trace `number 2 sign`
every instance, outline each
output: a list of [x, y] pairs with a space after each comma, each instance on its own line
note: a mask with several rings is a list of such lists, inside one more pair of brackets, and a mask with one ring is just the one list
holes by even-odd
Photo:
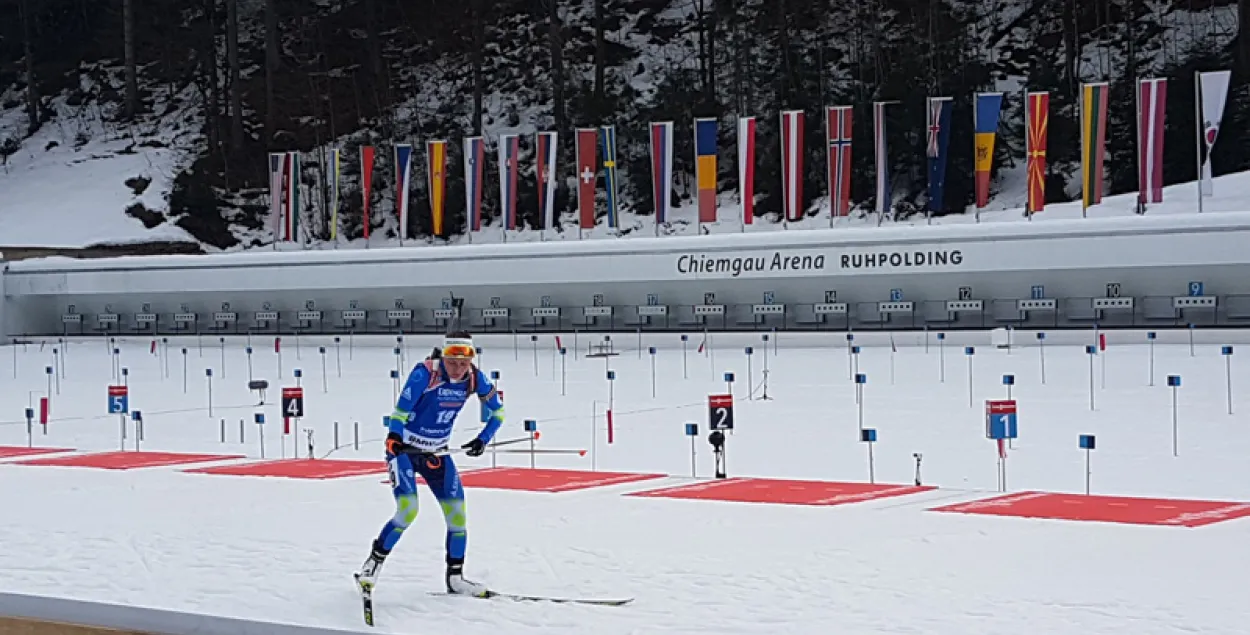
[[709, 411], [709, 427], [713, 430], [734, 430], [734, 412], [733, 396], [729, 394], [723, 394], [721, 395], [709, 395], [708, 399]]

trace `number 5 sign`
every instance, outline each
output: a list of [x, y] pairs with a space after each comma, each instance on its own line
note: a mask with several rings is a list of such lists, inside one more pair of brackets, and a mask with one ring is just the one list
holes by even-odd
[[108, 386], [108, 414], [126, 414], [129, 412], [128, 405], [128, 386]]
[[709, 395], [708, 399], [709, 411], [709, 427], [713, 430], [734, 430], [734, 409], [733, 396], [729, 394], [722, 395]]

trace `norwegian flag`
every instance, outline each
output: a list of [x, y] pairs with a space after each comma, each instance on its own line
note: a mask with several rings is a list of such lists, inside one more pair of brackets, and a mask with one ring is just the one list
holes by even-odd
[[851, 169], [852, 133], [852, 120], [853, 108], [849, 106], [834, 106], [826, 108], [826, 131], [828, 150], [828, 174], [832, 216], [845, 216], [849, 213]]

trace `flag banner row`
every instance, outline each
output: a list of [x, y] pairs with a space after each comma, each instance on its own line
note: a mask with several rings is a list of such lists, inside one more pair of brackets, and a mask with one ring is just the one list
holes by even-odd
[[[575, 129], [572, 174], [576, 181], [577, 228], [584, 230], [596, 228], [600, 188], [606, 227], [621, 230], [620, 167], [617, 128], [613, 125]], [[1162, 202], [1167, 79], [1140, 78], [1135, 86], [1138, 210]], [[1104, 198], [1110, 83], [1082, 83], [1078, 105], [1083, 215]], [[825, 178], [831, 225], [852, 210], [853, 105], [824, 106]], [[1231, 71], [1195, 72], [1199, 207], [1212, 192], [1211, 152], [1217, 140], [1229, 90]], [[804, 110], [785, 110], [778, 115], [782, 220], [798, 222], [808, 215], [804, 195], [806, 139]], [[269, 152], [270, 226], [275, 241], [301, 241], [301, 161], [299, 151]], [[1031, 215], [1045, 211], [1051, 93], [1026, 90], [1023, 103], [1027, 184], [1026, 214]], [[946, 198], [954, 100], [950, 95], [926, 98], [927, 215], [949, 211]], [[692, 120], [695, 218], [699, 224], [718, 223], [720, 119], [703, 117]], [[977, 215], [989, 204], [995, 147], [1006, 95], [987, 91], [973, 95], [974, 195]], [[661, 121], [648, 124], [651, 205], [657, 230], [675, 221], [675, 125], [673, 121]], [[537, 196], [537, 230], [553, 229], [557, 226], [556, 195], [561, 179], [557, 161], [560, 135], [553, 130], [534, 133], [533, 157]], [[499, 219], [505, 241], [509, 231], [520, 231], [521, 135], [511, 133], [498, 136]], [[754, 222], [756, 201], [757, 117], [737, 117], [737, 221], [743, 230]], [[467, 228], [471, 234], [484, 230], [486, 208], [486, 138], [470, 135], [462, 143]], [[435, 236], [446, 236], [449, 153], [446, 140], [430, 140], [425, 143], [426, 181], [431, 230]], [[872, 103], [872, 136], [876, 183], [874, 195], [878, 223], [894, 206], [887, 124], [889, 100]], [[412, 174], [415, 155], [412, 143], [393, 143], [396, 217], [400, 244], [412, 238]], [[337, 241], [340, 231], [342, 149], [323, 149], [321, 175], [329, 182], [318, 203], [329, 208], [329, 237]], [[364, 237], [368, 240], [376, 147], [367, 144], [359, 149]]]

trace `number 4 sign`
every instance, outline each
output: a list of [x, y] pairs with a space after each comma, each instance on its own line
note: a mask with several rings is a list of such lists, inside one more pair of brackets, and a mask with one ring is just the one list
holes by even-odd
[[281, 404], [284, 418], [300, 418], [304, 417], [304, 397], [302, 387], [282, 388], [282, 400]]
[[709, 427], [713, 430], [734, 430], [734, 409], [733, 396], [729, 394], [723, 394], [721, 395], [709, 395], [708, 399], [709, 409]]

